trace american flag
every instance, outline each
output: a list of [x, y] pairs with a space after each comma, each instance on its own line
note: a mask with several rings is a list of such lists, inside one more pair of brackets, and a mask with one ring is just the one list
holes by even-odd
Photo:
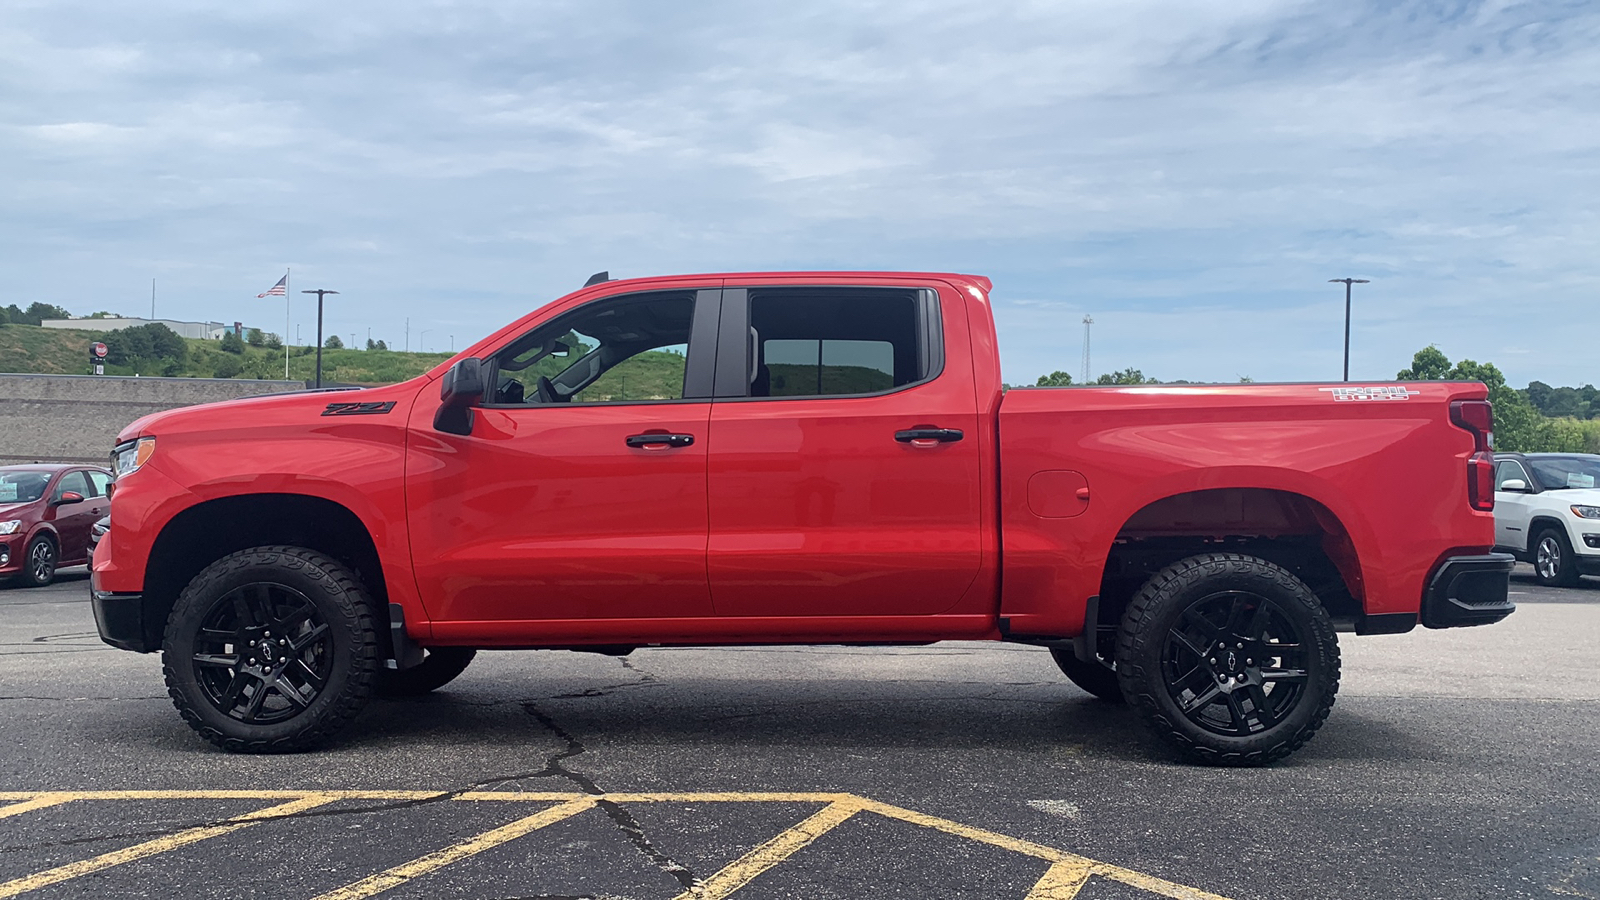
[[267, 292], [257, 295], [258, 299], [270, 296], [286, 296], [286, 284], [288, 275], [286, 274], [271, 288]]

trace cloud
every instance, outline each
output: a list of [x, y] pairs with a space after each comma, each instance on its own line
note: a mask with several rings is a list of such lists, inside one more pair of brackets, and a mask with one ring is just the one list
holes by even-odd
[[818, 3], [775, 8], [728, 2], [679, 5], [621, 2], [210, 5], [153, 1], [136, 7], [60, 2], [9, 5], [0, 15], [9, 64], [0, 73], [0, 150], [12, 176], [0, 182], [0, 239], [6, 248], [8, 302], [43, 300], [76, 309], [144, 308], [149, 276], [160, 276], [164, 315], [276, 321], [254, 298], [283, 268], [341, 291], [329, 329], [389, 328], [405, 317], [478, 336], [607, 268], [620, 275], [772, 268], [880, 268], [976, 271], [993, 276], [1007, 379], [1078, 367], [1083, 312], [1094, 312], [1097, 370], [1134, 366], [1160, 378], [1285, 380], [1335, 377], [1342, 352], [1343, 296], [1328, 277], [1371, 277], [1357, 292], [1351, 367], [1362, 378], [1390, 376], [1423, 344], [1503, 365], [1513, 383], [1594, 381], [1583, 337], [1600, 326], [1594, 197], [1600, 187], [1600, 11], [1561, 2], [1241, 3]]

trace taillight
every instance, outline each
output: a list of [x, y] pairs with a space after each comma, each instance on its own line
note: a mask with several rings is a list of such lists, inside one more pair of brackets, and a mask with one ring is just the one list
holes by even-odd
[[1474, 452], [1468, 462], [1468, 491], [1470, 506], [1479, 511], [1493, 511], [1494, 505], [1493, 415], [1491, 402], [1484, 400], [1451, 401], [1450, 408], [1450, 419], [1453, 424], [1471, 433], [1475, 439]]

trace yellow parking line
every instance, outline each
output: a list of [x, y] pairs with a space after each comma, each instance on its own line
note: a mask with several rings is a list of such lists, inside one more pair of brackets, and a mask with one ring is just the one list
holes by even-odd
[[35, 795], [30, 799], [0, 807], [0, 818], [3, 818], [69, 802], [76, 799], [74, 795], [63, 793], [44, 793]]
[[410, 880], [570, 817], [593, 807], [597, 799], [592, 796], [583, 796], [484, 833], [465, 841], [321, 895], [314, 900], [361, 900], [400, 886]]
[[851, 795], [843, 795], [815, 814], [751, 851], [706, 879], [697, 889], [683, 892], [674, 900], [722, 900], [741, 888], [765, 871], [784, 861], [819, 837], [850, 818], [863, 808], [863, 800]]
[[1083, 886], [1094, 873], [1092, 867], [1075, 861], [1066, 861], [1053, 864], [1029, 892], [1024, 900], [1075, 900]]
[[55, 868], [0, 884], [0, 900], [125, 863], [166, 852], [213, 837], [235, 832], [263, 820], [298, 813], [327, 803], [336, 798], [328, 795], [313, 794], [302, 796], [298, 799], [234, 818], [227, 823], [193, 828], [106, 854]]

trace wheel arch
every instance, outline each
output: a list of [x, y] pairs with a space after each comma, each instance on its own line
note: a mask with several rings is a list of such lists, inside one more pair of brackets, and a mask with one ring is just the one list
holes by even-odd
[[276, 545], [299, 546], [325, 553], [352, 569], [375, 601], [373, 613], [379, 617], [379, 633], [387, 646], [387, 592], [381, 560], [369, 529], [356, 513], [336, 501], [310, 495], [287, 493], [256, 493], [207, 500], [182, 510], [165, 524], [151, 546], [146, 567], [143, 600], [143, 625], [147, 646], [159, 647], [168, 617], [181, 591], [204, 567], [233, 552], [255, 546]]
[[1257, 487], [1225, 487], [1187, 490], [1149, 501], [1128, 517], [1119, 528], [1108, 553], [1100, 585], [1098, 621], [1102, 629], [1117, 623], [1128, 601], [1150, 575], [1183, 558], [1207, 552], [1236, 552], [1261, 558], [1293, 572], [1315, 592], [1333, 619], [1344, 627], [1354, 628], [1365, 613], [1367, 595], [1357, 543], [1343, 519], [1319, 499], [1295, 490]]
[[1541, 514], [1531, 517], [1527, 530], [1527, 551], [1530, 555], [1536, 551], [1534, 538], [1547, 528], [1559, 531], [1567, 538], [1569, 545], [1573, 543], [1572, 536], [1565, 522], [1554, 516], [1547, 514]]

